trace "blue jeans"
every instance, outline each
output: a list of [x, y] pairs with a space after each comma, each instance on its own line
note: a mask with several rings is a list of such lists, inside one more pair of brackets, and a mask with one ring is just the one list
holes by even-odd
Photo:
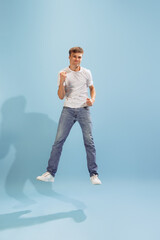
[[87, 157], [87, 162], [88, 170], [91, 177], [94, 173], [98, 175], [97, 171], [96, 156], [96, 152], [94, 143], [92, 135], [92, 125], [90, 115], [90, 111], [89, 107], [79, 108], [75, 108], [63, 107], [63, 109], [60, 118], [56, 137], [51, 153], [48, 163], [47, 171], [51, 173], [52, 176], [55, 176], [58, 166], [62, 150], [63, 145], [72, 127], [77, 120], [82, 130], [84, 143], [86, 151]]

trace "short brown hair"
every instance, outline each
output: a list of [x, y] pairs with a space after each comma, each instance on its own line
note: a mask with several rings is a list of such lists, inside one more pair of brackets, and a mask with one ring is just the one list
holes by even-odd
[[82, 53], [83, 55], [84, 52], [82, 48], [80, 47], [72, 47], [69, 51], [69, 55], [71, 55], [71, 53]]

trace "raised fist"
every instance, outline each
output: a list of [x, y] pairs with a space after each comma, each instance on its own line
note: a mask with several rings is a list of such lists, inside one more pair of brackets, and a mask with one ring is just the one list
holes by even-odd
[[63, 83], [64, 83], [65, 79], [66, 79], [67, 73], [65, 72], [61, 72], [60, 75], [60, 82]]

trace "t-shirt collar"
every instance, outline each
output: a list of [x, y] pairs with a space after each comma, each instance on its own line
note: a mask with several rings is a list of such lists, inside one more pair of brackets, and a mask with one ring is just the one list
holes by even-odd
[[77, 73], [82, 71], [82, 67], [81, 66], [79, 71], [75, 71], [71, 70], [69, 66], [68, 65], [68, 70], [69, 68], [70, 72], [76, 72]]

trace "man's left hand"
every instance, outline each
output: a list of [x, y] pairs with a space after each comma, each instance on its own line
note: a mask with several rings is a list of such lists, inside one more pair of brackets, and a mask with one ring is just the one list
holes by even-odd
[[92, 99], [88, 98], [87, 97], [86, 102], [88, 106], [92, 106], [94, 102]]

